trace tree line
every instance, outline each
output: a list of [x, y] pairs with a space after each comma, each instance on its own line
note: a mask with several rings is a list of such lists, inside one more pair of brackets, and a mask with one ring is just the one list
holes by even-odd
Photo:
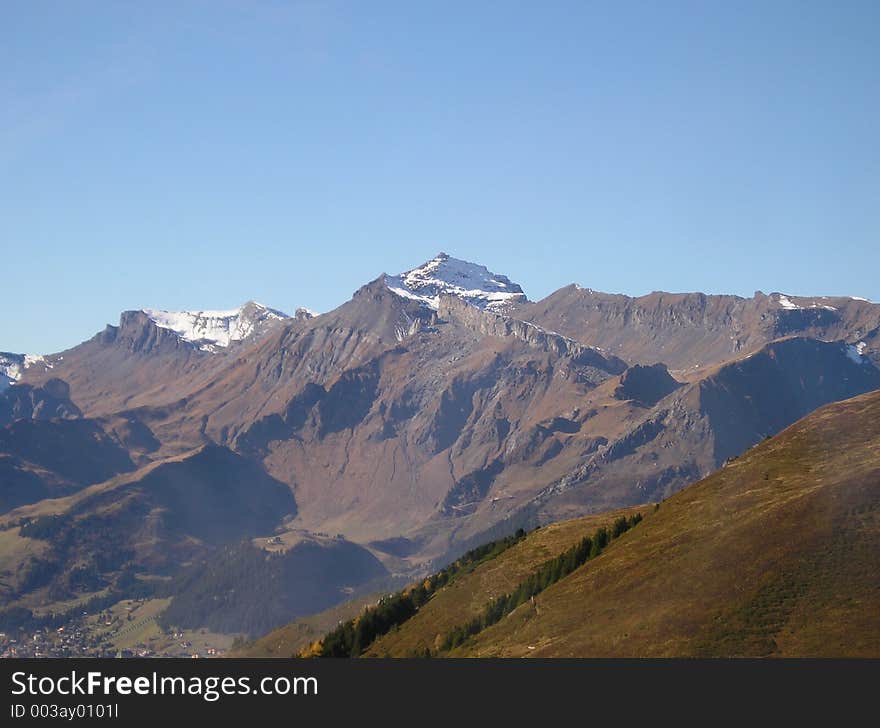
[[318, 641], [299, 654], [303, 657], [356, 657], [363, 653], [376, 639], [408, 620], [441, 588], [451, 583], [463, 574], [468, 573], [481, 564], [493, 559], [526, 537], [525, 529], [518, 529], [514, 534], [485, 544], [469, 551], [448, 566], [419, 583], [399, 592], [380, 599], [376, 605], [369, 607], [359, 616], [341, 624]]
[[592, 537], [586, 537], [574, 546], [542, 564], [512, 591], [488, 602], [480, 614], [467, 622], [452, 629], [442, 639], [440, 650], [447, 651], [459, 646], [478, 633], [499, 621], [518, 607], [572, 572], [580, 566], [601, 554], [609, 543], [639, 523], [642, 519], [641, 513], [637, 513], [629, 518], [621, 516], [613, 524], [610, 530], [604, 526], [597, 529]]

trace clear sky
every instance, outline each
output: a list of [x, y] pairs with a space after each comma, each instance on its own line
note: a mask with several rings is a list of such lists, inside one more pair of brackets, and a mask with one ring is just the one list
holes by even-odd
[[863, 2], [628, 2], [496, 1], [303, 2], [272, 0], [80, 1], [7, 0], [0, 5], [0, 250], [6, 305], [0, 328], [0, 350], [45, 353], [75, 345], [130, 308], [232, 308], [251, 298], [288, 311], [300, 305], [328, 311], [381, 272], [400, 272], [443, 250], [510, 276], [535, 300], [572, 281], [600, 290], [638, 295], [654, 290], [859, 296], [880, 299], [880, 2]]

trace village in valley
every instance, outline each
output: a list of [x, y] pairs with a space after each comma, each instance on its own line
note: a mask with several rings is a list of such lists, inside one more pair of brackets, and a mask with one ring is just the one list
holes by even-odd
[[0, 633], [0, 658], [62, 658], [71, 657], [134, 658], [169, 657], [208, 658], [219, 657], [231, 648], [235, 640], [234, 636], [211, 633], [206, 630], [172, 630], [167, 632], [162, 629], [156, 619], [169, 600], [161, 599], [133, 599], [122, 601], [96, 614], [83, 613], [54, 628], [46, 627], [13, 633]]

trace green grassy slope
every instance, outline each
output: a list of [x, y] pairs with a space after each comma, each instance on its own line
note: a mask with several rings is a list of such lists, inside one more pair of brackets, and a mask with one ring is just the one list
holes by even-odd
[[598, 527], [610, 525], [616, 517], [640, 512], [647, 513], [653, 506], [641, 506], [551, 524], [532, 532], [522, 541], [439, 591], [417, 614], [398, 629], [378, 639], [366, 653], [366, 657], [403, 657], [423, 653], [426, 648], [436, 650], [436, 644], [447, 632], [461, 623], [479, 615], [489, 600], [513, 589], [543, 563], [576, 544], [580, 539], [593, 533]]

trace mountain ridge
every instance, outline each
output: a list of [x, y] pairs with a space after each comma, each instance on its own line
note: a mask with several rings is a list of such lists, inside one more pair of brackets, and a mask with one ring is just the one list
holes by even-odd
[[[95, 448], [85, 446], [77, 457], [75, 436], [58, 451], [83, 462], [63, 463], [30, 450], [30, 431], [49, 442], [67, 429], [93, 433], [94, 442], [126, 454], [97, 475], [106, 482], [208, 448], [222, 448], [289, 490], [297, 511], [262, 535], [290, 540], [302, 533], [333, 533], [369, 551], [394, 575], [415, 574], [494, 534], [661, 498], [721, 467], [725, 461], [823, 404], [880, 387], [877, 353], [880, 306], [863, 301], [759, 295], [752, 299], [659, 293], [639, 300], [570, 287], [533, 304], [511, 280], [469, 263], [462, 269], [455, 258], [437, 256], [400, 283], [410, 287], [403, 296], [384, 274], [358, 288], [348, 302], [318, 316], [268, 317], [264, 330], [255, 325], [241, 341], [222, 315], [226, 346], [205, 343], [206, 324], [180, 332], [159, 325], [144, 311], [123, 312], [119, 321], [82, 344], [34, 363], [0, 394], [0, 467], [8, 476], [8, 493], [0, 495], [11, 524], [39, 510], [41, 499], [101, 486], [86, 479]], [[211, 464], [197, 459], [183, 473], [197, 485]], [[198, 558], [211, 559], [217, 544], [197, 552]]]
[[[290, 318], [288, 314], [253, 301], [248, 301], [237, 309], [217, 311], [204, 310], [194, 311], [172, 311], [152, 309], [141, 310], [157, 327], [174, 332], [181, 340], [194, 343], [201, 349], [207, 351], [215, 351], [219, 347], [224, 348], [234, 343], [262, 333], [275, 322]], [[296, 309], [301, 315], [310, 316], [305, 308]]]

